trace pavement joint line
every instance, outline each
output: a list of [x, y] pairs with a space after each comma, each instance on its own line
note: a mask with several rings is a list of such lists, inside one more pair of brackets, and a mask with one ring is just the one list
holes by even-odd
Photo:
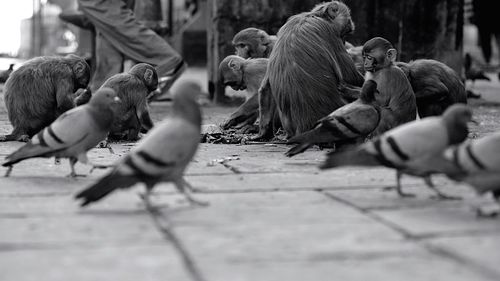
[[419, 243], [426, 249], [433, 254], [453, 261], [461, 265], [467, 266], [469, 268], [473, 270], [484, 277], [494, 281], [500, 280], [500, 272], [497, 271], [474, 261], [474, 260], [470, 259], [458, 254], [443, 247], [432, 245], [428, 243]]
[[[194, 187], [193, 189], [196, 193], [205, 194], [215, 194], [238, 193], [249, 193], [272, 192], [292, 192], [296, 191], [300, 192], [305, 191], [318, 191], [316, 192], [325, 191], [331, 192], [334, 191], [359, 190], [366, 190], [381, 189], [381, 186], [367, 185], [358, 185], [354, 186], [346, 186], [324, 187], [299, 187], [295, 188], [277, 187], [261, 188], [257, 189], [253, 188], [237, 189], [214, 189], [198, 188]], [[420, 184], [408, 184], [405, 186], [420, 186]]]
[[139, 244], [131, 244], [137, 240], [133, 239], [126, 240], [119, 240], [124, 243], [114, 245], [110, 244], [103, 246], [102, 240], [97, 241], [94, 243], [87, 241], [67, 241], [62, 243], [60, 242], [25, 242], [21, 243], [13, 242], [0, 242], [0, 254], [2, 253], [20, 251], [43, 251], [50, 250], [48, 251], [71, 250], [98, 250], [110, 248], [131, 248], [149, 246], [164, 246], [165, 244], [163, 240], [159, 241], [151, 241], [147, 243]]
[[415, 235], [395, 223], [389, 221], [365, 208], [360, 207], [349, 201], [338, 197], [326, 192], [320, 191], [320, 193], [333, 200], [351, 207], [366, 215], [375, 221], [399, 233], [406, 239], [415, 243], [435, 255], [445, 259], [456, 263], [460, 265], [466, 266], [475, 272], [486, 278], [497, 281], [500, 280], [500, 273], [489, 268], [457, 254], [444, 248], [426, 243], [421, 237], [421, 235]]
[[415, 240], [415, 235], [398, 225], [386, 220], [380, 216], [376, 214], [365, 208], [358, 206], [350, 201], [344, 199], [327, 192], [319, 191], [321, 193], [325, 196], [335, 201], [351, 207], [371, 218], [373, 220], [384, 225], [389, 228], [397, 232], [402, 235], [406, 239]]
[[206, 281], [206, 280], [199, 270], [191, 256], [181, 241], [175, 233], [172, 225], [169, 221], [167, 216], [157, 208], [156, 208], [145, 202], [146, 208], [152, 218], [154, 223], [157, 228], [163, 235], [165, 239], [171, 243], [176, 251], [179, 255], [182, 261], [185, 268], [189, 274], [193, 281]]

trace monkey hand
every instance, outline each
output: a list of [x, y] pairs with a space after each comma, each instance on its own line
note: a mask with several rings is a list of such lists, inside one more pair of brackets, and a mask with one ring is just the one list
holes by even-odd
[[258, 133], [259, 129], [259, 127], [258, 125], [250, 124], [245, 124], [241, 126], [239, 124], [238, 128], [237, 133], [242, 134], [253, 134]]
[[257, 112], [245, 110], [241, 107], [240, 109], [233, 113], [227, 121], [222, 124], [222, 129], [227, 130], [231, 128], [235, 128], [238, 129], [244, 126], [249, 125], [253, 125], [257, 119], [258, 117], [258, 110]]

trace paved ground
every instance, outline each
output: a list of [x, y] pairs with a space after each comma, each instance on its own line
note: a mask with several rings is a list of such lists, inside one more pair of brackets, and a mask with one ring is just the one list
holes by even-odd
[[[477, 219], [473, 207], [488, 200], [478, 197], [466, 186], [456, 184], [444, 178], [435, 178], [442, 191], [465, 197], [462, 201], [438, 201], [430, 198], [431, 193], [418, 178], [405, 177], [403, 181], [408, 190], [417, 194], [417, 198], [403, 199], [383, 188], [394, 184], [394, 172], [386, 169], [359, 169], [349, 168], [320, 172], [316, 167], [326, 153], [315, 149], [291, 159], [284, 157], [285, 146], [269, 144], [243, 146], [202, 144], [187, 173], [187, 179], [197, 190], [195, 197], [211, 202], [209, 208], [190, 207], [168, 183], [157, 187], [153, 200], [161, 208], [159, 214], [146, 211], [138, 196], [142, 187], [115, 193], [104, 200], [86, 209], [80, 209], [72, 198], [75, 193], [97, 179], [104, 171], [98, 171], [76, 180], [64, 177], [70, 171], [66, 161], [55, 166], [53, 159], [34, 159], [17, 164], [10, 178], [0, 178], [0, 280], [173, 280], [253, 281], [312, 280], [433, 280], [500, 280], [500, 219]], [[477, 82], [476, 87], [485, 99], [472, 101], [475, 114], [482, 124], [473, 128], [473, 135], [482, 136], [499, 129], [500, 109], [494, 102], [500, 101], [500, 83], [492, 72], [492, 82]], [[111, 163], [130, 149], [134, 144], [114, 144], [114, 156], [104, 149], [95, 149], [88, 155], [96, 162]], [[234, 109], [205, 104], [205, 124], [218, 124]], [[160, 120], [168, 110], [169, 104], [153, 104], [153, 119]], [[0, 134], [8, 133], [11, 129], [0, 101]], [[0, 159], [21, 145], [21, 143], [0, 143]], [[191, 68], [187, 76], [202, 80], [205, 72]], [[77, 171], [87, 173], [88, 167], [77, 164]]]

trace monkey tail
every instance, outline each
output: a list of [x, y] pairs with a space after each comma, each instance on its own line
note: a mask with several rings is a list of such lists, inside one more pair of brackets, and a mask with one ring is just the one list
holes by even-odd
[[135, 176], [129, 176], [123, 175], [116, 169], [111, 172], [89, 187], [75, 195], [75, 199], [82, 199], [81, 208], [91, 203], [99, 200], [106, 196], [115, 190], [119, 188], [125, 188], [131, 186], [140, 180]]
[[356, 149], [354, 150], [335, 151], [328, 154], [327, 158], [319, 167], [321, 170], [325, 169], [338, 167], [345, 166], [379, 166], [380, 162], [374, 156], [363, 149]]

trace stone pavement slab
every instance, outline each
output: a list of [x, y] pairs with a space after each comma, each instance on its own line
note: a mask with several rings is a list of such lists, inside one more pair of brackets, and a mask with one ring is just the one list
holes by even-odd
[[[178, 281], [333, 280], [410, 280], [465, 281], [500, 280], [498, 247], [500, 228], [499, 220], [477, 219], [471, 207], [481, 201], [469, 187], [457, 184], [438, 176], [434, 182], [444, 192], [465, 197], [463, 201], [440, 201], [429, 198], [433, 193], [425, 187], [421, 178], [403, 177], [405, 191], [416, 193], [416, 198], [399, 198], [394, 191], [384, 191], [384, 187], [395, 185], [395, 171], [383, 168], [347, 168], [325, 171], [316, 169], [327, 151], [314, 148], [291, 159], [282, 154], [290, 147], [280, 144], [225, 145], [201, 144], [198, 153], [188, 168], [186, 178], [196, 189], [195, 197], [211, 202], [208, 208], [193, 207], [169, 184], [158, 184], [152, 199], [158, 210], [146, 210], [138, 195], [144, 188], [139, 185], [127, 190], [116, 191], [103, 200], [82, 210], [72, 198], [76, 192], [89, 185], [108, 171], [99, 169], [88, 175], [90, 167], [78, 164], [77, 171], [88, 176], [76, 180], [64, 177], [70, 170], [67, 161], [55, 166], [53, 159], [31, 159], [17, 164], [9, 178], [0, 177], [0, 280], [167, 280]], [[471, 104], [482, 125], [472, 127], [473, 135], [480, 136], [500, 129], [498, 107], [489, 101], [479, 100]], [[106, 149], [95, 149], [89, 152], [90, 160], [102, 164], [112, 164], [136, 145], [132, 143], [113, 143], [114, 155]], [[203, 106], [205, 124], [219, 124], [236, 108], [208, 105]], [[169, 110], [170, 103], [152, 103], [152, 118], [158, 122]], [[0, 96], [0, 135], [11, 131]], [[22, 143], [0, 143], [0, 159], [22, 145]], [[494, 79], [495, 87], [483, 87], [486, 96], [498, 95], [499, 83]], [[0, 175], [6, 171], [0, 167]]]
[[71, 248], [23, 250], [7, 251], [0, 251], [0, 280], [33, 281], [66, 281], [70, 280], [77, 281], [125, 280], [140, 280], [151, 281], [164, 280], [187, 281], [191, 280], [183, 269], [183, 265], [175, 255], [168, 255], [174, 250], [168, 244], [144, 245], [123, 244], [119, 246], [108, 245], [104, 243], [97, 247]]

